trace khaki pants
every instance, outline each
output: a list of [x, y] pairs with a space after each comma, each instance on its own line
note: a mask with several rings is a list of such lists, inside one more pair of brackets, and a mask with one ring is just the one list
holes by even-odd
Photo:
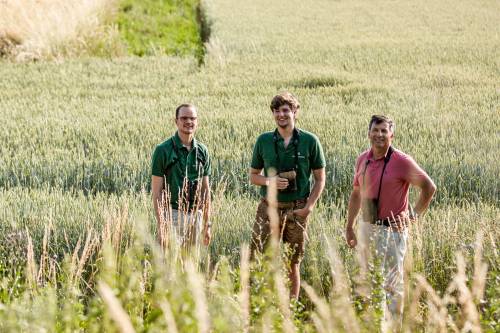
[[202, 229], [202, 211], [190, 212], [186, 213], [186, 212], [175, 210], [177, 209], [172, 209], [172, 225], [171, 232], [173, 233], [174, 237], [180, 245], [186, 245], [193, 246], [198, 244], [200, 240], [200, 236]]
[[373, 260], [378, 264], [377, 268], [383, 277], [383, 289], [384, 289], [382, 309], [384, 312], [384, 326], [391, 325], [393, 331], [400, 328], [402, 321], [404, 294], [404, 260], [407, 246], [408, 232], [408, 228], [401, 232], [391, 230], [389, 227], [371, 224], [367, 222], [360, 221], [359, 238], [360, 245], [357, 251], [362, 251], [361, 256], [368, 262]]

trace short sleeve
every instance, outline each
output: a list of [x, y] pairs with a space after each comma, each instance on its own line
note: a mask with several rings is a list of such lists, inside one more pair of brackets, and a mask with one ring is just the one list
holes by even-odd
[[154, 176], [163, 177], [164, 175], [165, 166], [166, 162], [166, 155], [163, 149], [162, 150], [160, 146], [157, 146], [153, 153], [151, 165], [152, 175]]
[[321, 169], [325, 167], [326, 166], [326, 162], [323, 150], [321, 144], [317, 138], [316, 137], [313, 143], [311, 152], [310, 157], [310, 162], [311, 168], [312, 170]]
[[210, 176], [211, 174], [211, 160], [207, 150], [206, 155], [206, 161], [204, 165], [203, 172], [203, 176]]
[[358, 174], [359, 176], [359, 168], [361, 160], [361, 157], [358, 157], [356, 161], [354, 170], [353, 183], [352, 182], [353, 187], [358, 187], [360, 186], [359, 179]]
[[259, 170], [264, 168], [264, 162], [260, 146], [259, 139], [257, 139], [257, 141], [254, 146], [252, 157], [251, 166], [251, 168]]
[[413, 158], [409, 156], [405, 156], [404, 160], [403, 158], [404, 168], [405, 172], [403, 174], [404, 179], [409, 183], [414, 183], [428, 177], [427, 173], [419, 166]]

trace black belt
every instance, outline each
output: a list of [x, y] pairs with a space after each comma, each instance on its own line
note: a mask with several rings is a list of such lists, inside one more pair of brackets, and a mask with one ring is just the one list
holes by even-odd
[[381, 225], [388, 227], [392, 226], [391, 225], [390, 218], [386, 218], [381, 220], [377, 220], [373, 222], [371, 223], [373, 224], [382, 226]]

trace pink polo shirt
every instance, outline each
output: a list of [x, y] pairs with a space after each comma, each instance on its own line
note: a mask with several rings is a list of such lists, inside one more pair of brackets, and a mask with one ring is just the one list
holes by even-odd
[[[410, 183], [426, 177], [425, 171], [408, 155], [396, 149], [394, 149], [389, 162], [387, 164], [382, 181], [382, 186], [379, 201], [378, 219], [392, 218], [390, 217], [406, 214], [408, 210], [408, 196]], [[384, 158], [373, 160], [373, 153], [371, 149], [362, 153], [357, 159], [355, 173], [353, 182], [353, 186], [360, 186], [361, 194], [362, 199], [368, 198], [372, 199], [377, 197], [380, 179], [384, 163]]]

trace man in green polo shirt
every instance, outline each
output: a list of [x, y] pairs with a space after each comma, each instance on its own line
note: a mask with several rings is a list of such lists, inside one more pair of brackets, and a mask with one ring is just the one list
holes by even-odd
[[175, 115], [176, 133], [171, 137], [156, 147], [152, 159], [152, 194], [158, 229], [158, 239], [161, 245], [165, 246], [169, 229], [174, 232], [180, 243], [192, 245], [197, 244], [202, 228], [202, 214], [203, 216], [203, 241], [205, 245], [209, 244], [211, 238], [209, 217], [210, 209], [209, 177], [211, 170], [210, 158], [206, 146], [196, 140], [194, 136], [197, 126], [197, 110], [193, 104], [182, 104], [176, 108]]
[[[300, 262], [304, 254], [306, 233], [308, 218], [323, 190], [325, 183], [325, 159], [321, 145], [317, 137], [313, 134], [297, 128], [295, 124], [300, 106], [295, 96], [287, 91], [276, 96], [272, 99], [270, 107], [277, 127], [274, 131], [264, 133], [259, 136], [254, 148], [250, 171], [250, 183], [261, 186], [260, 192], [262, 197], [257, 209], [257, 213], [252, 235], [252, 257], [257, 251], [262, 253], [271, 236], [271, 228], [268, 213], [268, 203], [266, 199], [267, 189], [271, 181], [270, 177], [274, 177], [278, 191], [277, 198], [277, 207], [282, 241], [290, 245], [290, 263], [289, 276], [291, 283], [290, 297], [294, 299], [298, 298], [300, 287]], [[311, 172], [315, 178], [311, 189]]]

